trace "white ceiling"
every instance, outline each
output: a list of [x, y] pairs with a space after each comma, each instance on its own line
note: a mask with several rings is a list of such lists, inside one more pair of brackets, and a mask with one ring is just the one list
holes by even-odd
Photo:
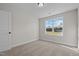
[[12, 12], [17, 10], [22, 12], [22, 11], [33, 15], [39, 18], [48, 16], [56, 14], [69, 10], [74, 9], [79, 7], [79, 3], [46, 3], [45, 2], [44, 7], [40, 7], [40, 8], [35, 4], [37, 3], [15, 3], [17, 4], [13, 3], [8, 3], [10, 4], [6, 3], [0, 3], [0, 10], [9, 11], [10, 12], [11, 11]]

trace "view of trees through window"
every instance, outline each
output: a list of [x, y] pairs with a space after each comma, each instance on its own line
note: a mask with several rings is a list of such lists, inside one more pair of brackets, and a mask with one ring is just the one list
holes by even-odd
[[46, 20], [45, 23], [45, 32], [50, 35], [59, 35], [60, 36], [61, 35], [62, 37], [63, 33], [63, 17], [56, 17], [58, 18]]

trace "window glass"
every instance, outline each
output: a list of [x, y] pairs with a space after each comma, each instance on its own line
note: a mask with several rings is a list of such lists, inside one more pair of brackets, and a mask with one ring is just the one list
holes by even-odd
[[49, 35], [53, 35], [62, 36], [63, 34], [63, 17], [56, 17], [58, 18], [50, 19], [45, 21], [45, 33]]

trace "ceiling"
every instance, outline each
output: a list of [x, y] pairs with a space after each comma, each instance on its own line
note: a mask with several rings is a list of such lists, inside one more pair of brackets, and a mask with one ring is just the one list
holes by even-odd
[[36, 3], [0, 3], [0, 10], [9, 11], [9, 12], [13, 12], [17, 10], [17, 11], [21, 11], [22, 13], [22, 11], [33, 15], [39, 18], [40, 18], [52, 15], [64, 12], [65, 11], [74, 9], [79, 7], [79, 3], [44, 3], [44, 7], [38, 7]]

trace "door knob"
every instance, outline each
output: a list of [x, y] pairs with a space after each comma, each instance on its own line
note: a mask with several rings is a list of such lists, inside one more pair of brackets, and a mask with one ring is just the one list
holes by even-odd
[[11, 32], [8, 33], [11, 34]]

